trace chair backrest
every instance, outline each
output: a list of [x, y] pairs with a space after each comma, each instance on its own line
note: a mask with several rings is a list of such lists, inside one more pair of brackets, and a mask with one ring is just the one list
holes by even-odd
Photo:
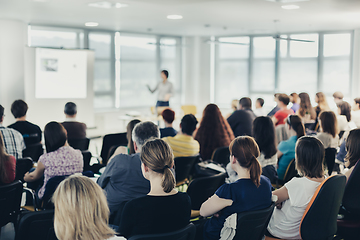
[[49, 179], [45, 186], [45, 189], [44, 194], [41, 200], [41, 206], [38, 206], [38, 208], [43, 209], [53, 209], [54, 207], [54, 206], [51, 199], [56, 189], [61, 182], [69, 176], [67, 175], [63, 176], [56, 176]]
[[68, 139], [68, 141], [69, 145], [75, 149], [80, 149], [78, 150], [84, 151], [88, 150], [89, 146], [90, 140], [89, 138], [84, 138], [80, 139]]
[[16, 160], [16, 175], [15, 180], [19, 180], [23, 182], [25, 182], [24, 180], [24, 176], [33, 166], [33, 160], [29, 157], [25, 157], [27, 158], [21, 158]]
[[27, 213], [21, 217], [15, 236], [15, 240], [57, 240], [54, 229], [54, 210], [47, 210], [41, 211], [31, 212]]
[[20, 211], [20, 207], [23, 188], [22, 182], [18, 180], [6, 185], [0, 186], [0, 228], [10, 222], [16, 223], [17, 217]]
[[264, 234], [269, 222], [275, 206], [275, 203], [272, 203], [268, 208], [260, 210], [245, 212], [237, 214], [237, 223], [236, 234], [233, 240], [260, 240], [263, 238]]
[[295, 166], [296, 165], [295, 163], [295, 159], [293, 159], [289, 164], [285, 173], [284, 177], [284, 181], [285, 183], [289, 181], [294, 177], [298, 176], [298, 173]]
[[92, 156], [91, 152], [87, 150], [86, 151], [82, 151], [83, 159], [83, 164], [84, 162], [83, 168], [84, 173], [85, 171], [89, 171], [90, 169], [90, 163]]
[[39, 158], [43, 153], [44, 155], [44, 151], [42, 143], [35, 143], [37, 144], [28, 145], [24, 151], [23, 149], [23, 157], [30, 157], [33, 161], [37, 162]]
[[138, 235], [130, 237], [128, 240], [193, 240], [195, 237], [196, 232], [196, 228], [194, 224], [190, 223], [189, 225], [184, 228], [180, 230], [168, 233], [158, 234]]
[[226, 173], [222, 173], [207, 177], [196, 178], [191, 182], [190, 183], [188, 187], [187, 192], [191, 199], [192, 206], [192, 210], [199, 210], [203, 202], [204, 202], [215, 193], [218, 188], [225, 183]]
[[181, 108], [183, 111], [184, 115], [191, 114], [196, 115], [197, 113], [197, 107], [194, 105], [182, 105]]
[[174, 159], [175, 165], [175, 172], [176, 182], [180, 182], [184, 180], [189, 177], [191, 171], [195, 163], [199, 159], [199, 155], [195, 155], [197, 156], [181, 157], [177, 157]]
[[335, 159], [337, 151], [335, 148], [329, 148], [325, 149], [325, 163], [327, 167], [328, 171], [328, 175], [330, 176], [333, 170], [335, 162]]
[[230, 154], [229, 147], [222, 147], [215, 149], [212, 156], [211, 160], [218, 163], [223, 165], [225, 167], [230, 161]]
[[324, 240], [333, 239], [333, 237], [337, 231], [337, 217], [341, 202], [344, 192], [346, 181], [346, 177], [343, 175], [336, 175], [328, 178], [318, 187], [306, 209], [301, 222], [300, 227], [300, 235], [303, 240]]
[[346, 211], [353, 215], [355, 215], [360, 216], [360, 167], [360, 163], [358, 162], [354, 168], [346, 184], [344, 194], [342, 201], [342, 204]]
[[104, 136], [103, 138], [103, 142], [100, 156], [101, 156], [103, 162], [102, 163], [106, 165], [109, 158], [109, 151], [112, 146], [127, 146], [128, 142], [126, 137], [127, 133], [125, 132], [126, 133], [109, 134]]

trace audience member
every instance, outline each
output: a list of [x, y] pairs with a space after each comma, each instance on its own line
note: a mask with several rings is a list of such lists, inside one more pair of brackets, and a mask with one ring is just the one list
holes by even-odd
[[311, 104], [310, 98], [308, 94], [304, 92], [303, 92], [299, 94], [300, 102], [300, 107], [296, 114], [300, 116], [304, 124], [309, 123], [315, 123], [316, 117], [316, 113], [314, 109]]
[[265, 114], [263, 106], [264, 104], [264, 99], [262, 98], [257, 98], [255, 105], [255, 107], [254, 114], [258, 117], [262, 116], [266, 116], [266, 112]]
[[357, 127], [358, 129], [360, 126], [360, 98], [356, 98], [355, 97], [354, 102], [351, 113], [352, 119], [352, 120], [355, 124]]
[[318, 130], [319, 126], [318, 122], [318, 118], [321, 112], [324, 111], [330, 111], [330, 108], [327, 102], [325, 94], [322, 92], [317, 92], [315, 96], [315, 101], [318, 105], [314, 108], [316, 113], [315, 127], [314, 130]]
[[67, 131], [68, 139], [81, 139], [86, 138], [86, 131], [87, 127], [85, 123], [83, 123], [76, 121], [77, 112], [77, 108], [76, 104], [72, 102], [68, 102], [65, 106], [64, 111], [66, 118], [65, 122], [61, 123]]
[[348, 136], [346, 140], [345, 148], [347, 153], [344, 160], [345, 166], [345, 167], [349, 169], [345, 174], [348, 180], [355, 166], [358, 162], [360, 158], [360, 129], [355, 129], [350, 131]]
[[320, 132], [316, 136], [323, 144], [325, 148], [335, 148], [339, 147], [339, 143], [338, 128], [336, 115], [331, 111], [323, 111], [322, 113], [321, 111], [319, 118], [320, 128]]
[[274, 101], [276, 102], [276, 106], [269, 112], [267, 116], [271, 117], [279, 110], [281, 109], [278, 107], [278, 97], [279, 93], [275, 93], [277, 94], [274, 94]]
[[32, 172], [25, 173], [24, 180], [27, 182], [33, 182], [42, 178], [44, 178], [43, 183], [37, 194], [40, 200], [43, 196], [45, 191], [46, 184], [50, 178], [57, 176], [61, 176], [70, 175], [76, 173], [81, 173], [83, 170], [83, 158], [82, 154], [80, 150], [76, 150], [69, 146], [67, 142], [67, 137], [65, 128], [61, 124], [57, 122], [50, 122], [45, 126], [44, 133], [46, 153], [40, 156], [36, 169]]
[[295, 158], [295, 147], [297, 140], [301, 137], [305, 135], [305, 129], [300, 117], [296, 115], [290, 115], [287, 119], [286, 125], [285, 126], [288, 132], [288, 135], [291, 136], [288, 140], [280, 142], [278, 146], [278, 150], [277, 155], [279, 160], [278, 165], [277, 173], [279, 179], [283, 180], [286, 170], [291, 161], [291, 160]]
[[[233, 131], [231, 129], [228, 122], [223, 117], [217, 105], [213, 104], [208, 104], [203, 112], [203, 116], [200, 125], [195, 134], [195, 140], [199, 141], [200, 147], [200, 155], [204, 161], [212, 158], [213, 151], [220, 147], [228, 146], [234, 137]], [[233, 117], [237, 112], [242, 110], [237, 110], [233, 115], [228, 118], [233, 120]], [[246, 111], [245, 109], [241, 111]]]
[[150, 192], [145, 196], [129, 201], [124, 208], [119, 228], [119, 233], [129, 239], [132, 235], [149, 234], [156, 234], [170, 232], [182, 229], [188, 225], [190, 221], [191, 207], [191, 202], [189, 197], [186, 193], [178, 192], [175, 188], [175, 177], [171, 170], [174, 166], [174, 157], [170, 147], [167, 143], [160, 139], [154, 139], [146, 142], [141, 151], [141, 167], [143, 176], [150, 181]]
[[159, 138], [160, 134], [158, 126], [151, 122], [141, 122], [136, 124], [132, 132], [132, 139], [134, 143], [135, 154], [130, 155], [122, 154], [116, 155], [107, 166], [104, 172], [100, 177], [97, 182], [105, 191], [111, 215], [118, 211], [120, 206], [123, 206], [124, 202], [126, 202], [136, 198], [145, 196], [150, 190], [150, 182], [142, 176], [141, 167], [140, 153], [145, 142], [153, 138]]
[[11, 111], [13, 115], [16, 120], [16, 122], [7, 127], [12, 128], [16, 130], [22, 134], [26, 146], [27, 146], [38, 143], [40, 143], [42, 138], [42, 132], [39, 126], [36, 125], [27, 121], [26, 118], [26, 114], [28, 109], [28, 105], [22, 100], [17, 100], [12, 103], [11, 107]]
[[203, 203], [200, 209], [201, 216], [206, 217], [213, 216], [204, 224], [204, 240], [214, 240], [220, 239], [220, 233], [226, 219], [235, 213], [258, 210], [266, 208], [271, 205], [271, 183], [267, 178], [261, 175], [261, 166], [257, 159], [261, 153], [253, 137], [243, 136], [233, 140], [230, 145], [230, 160], [231, 166], [237, 173], [238, 179], [236, 182], [222, 185], [213, 196]]
[[294, 112], [295, 113], [299, 110], [300, 106], [300, 99], [297, 93], [293, 92], [295, 93], [291, 93], [289, 97], [290, 97], [290, 101], [292, 104], [291, 108]]
[[246, 135], [251, 136], [252, 132], [252, 123], [253, 121], [256, 117], [252, 110], [251, 109], [251, 99], [246, 97], [240, 99], [239, 104], [239, 109], [232, 114], [227, 120], [227, 121], [230, 125], [235, 137], [240, 136]]
[[273, 122], [274, 122], [275, 126], [283, 124], [285, 124], [285, 120], [289, 115], [294, 114], [293, 110], [292, 109], [288, 109], [287, 107], [289, 103], [290, 99], [287, 94], [279, 94], [278, 97], [278, 106], [280, 109], [276, 112], [272, 118]]
[[0, 185], [7, 184], [8, 184], [14, 181], [16, 172], [16, 161], [15, 157], [7, 154], [5, 150], [3, 139], [1, 132], [0, 133]]
[[169, 105], [169, 101], [171, 96], [172, 97], [174, 93], [173, 85], [172, 83], [168, 81], [169, 73], [167, 70], [162, 70], [161, 73], [161, 77], [163, 81], [159, 82], [154, 89], [151, 89], [149, 85], [147, 85], [148, 88], [151, 93], [153, 93], [158, 90], [158, 95], [157, 100], [156, 107], [168, 107]]
[[344, 101], [339, 103], [338, 104], [338, 114], [337, 118], [339, 131], [344, 131], [345, 136], [344, 134], [345, 138], [346, 136], [350, 130], [355, 129], [356, 127], [355, 123], [352, 121], [351, 112], [351, 108], [350, 104]]
[[174, 157], [180, 157], [193, 156], [199, 154], [200, 148], [199, 142], [194, 139], [193, 137], [193, 133], [195, 130], [198, 123], [198, 122], [195, 116], [191, 114], [188, 114], [183, 117], [180, 124], [180, 130], [175, 137], [166, 137], [162, 139], [169, 144], [173, 151]]
[[303, 137], [298, 140], [296, 147], [296, 168], [303, 177], [299, 178], [294, 178], [288, 182], [281, 188], [272, 193], [278, 197], [277, 203], [276, 201], [277, 206], [273, 213], [267, 229], [266, 235], [283, 239], [301, 239], [299, 229], [302, 218], [306, 208], [318, 187], [324, 179], [323, 160], [324, 162], [325, 151], [324, 147], [320, 141], [313, 137]]
[[109, 209], [107, 205], [106, 198], [101, 188], [89, 178], [82, 176], [70, 176], [59, 184], [53, 196], [53, 201], [55, 206], [54, 225], [56, 235], [59, 240], [106, 240], [104, 239], [111, 240], [122, 239], [124, 238], [114, 236], [116, 234], [108, 225], [109, 213]]
[[338, 105], [338, 104], [342, 102], [344, 97], [343, 93], [339, 91], [335, 92], [333, 95], [334, 101], [336, 105], [337, 107]]
[[3, 137], [4, 146], [7, 154], [14, 156], [17, 159], [22, 158], [22, 151], [26, 148], [25, 145], [23, 137], [20, 132], [16, 130], [11, 128], [7, 128], [2, 125], [4, 118], [4, 109], [0, 104], [0, 131]]
[[162, 113], [162, 116], [165, 124], [165, 128], [161, 128], [160, 131], [160, 137], [162, 138], [170, 136], [172, 137], [176, 135], [177, 133], [177, 131], [173, 128], [172, 124], [175, 118], [175, 113], [173, 110], [169, 109], [165, 109]]

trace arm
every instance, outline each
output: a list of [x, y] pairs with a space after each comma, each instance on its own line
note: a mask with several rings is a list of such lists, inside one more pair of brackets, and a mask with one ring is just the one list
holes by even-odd
[[275, 203], [276, 207], [279, 209], [281, 209], [282, 205], [283, 202], [289, 199], [288, 191], [286, 187], [284, 186], [279, 189], [278, 189], [273, 192], [273, 195], [275, 195], [279, 198], [278, 199]]
[[169, 91], [165, 96], [165, 100], [168, 101], [169, 101], [170, 97], [172, 97], [174, 95], [174, 91], [172, 83], [169, 90]]
[[200, 211], [200, 215], [204, 217], [207, 217], [212, 215], [218, 212], [224, 208], [228, 206], [231, 206], [233, 202], [232, 200], [220, 198], [215, 194], [214, 195], [201, 205]]
[[275, 126], [278, 122], [278, 120], [275, 116], [275, 115], [271, 118]]
[[280, 159], [283, 155], [283, 153], [282, 152], [278, 150], [277, 152], [277, 156], [279, 160], [280, 160]]
[[39, 161], [37, 166], [36, 169], [32, 172], [27, 172], [24, 177], [24, 180], [27, 182], [32, 182], [37, 180], [43, 176], [44, 174], [45, 167], [42, 162]]
[[111, 177], [113, 173], [113, 171], [115, 171], [116, 166], [114, 166], [114, 163], [117, 161], [112, 161], [108, 163], [105, 170], [103, 174], [98, 178], [97, 183], [100, 187], [104, 189], [107, 185], [110, 180]]
[[154, 93], [158, 88], [159, 84], [157, 84], [155, 88], [152, 90], [149, 85], [145, 85], [147, 86], [149, 91], [152, 93]]

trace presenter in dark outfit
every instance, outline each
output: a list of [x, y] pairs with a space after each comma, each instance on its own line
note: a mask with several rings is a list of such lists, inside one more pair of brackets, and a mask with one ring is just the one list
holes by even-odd
[[172, 83], [168, 81], [168, 78], [169, 74], [167, 70], [162, 70], [161, 73], [161, 77], [163, 80], [163, 81], [158, 83], [156, 87], [153, 89], [152, 90], [148, 84], [147, 86], [148, 88], [151, 93], [154, 93], [157, 89], [158, 91], [158, 96], [157, 100], [156, 107], [165, 107], [169, 106], [169, 100], [170, 98], [173, 94], [173, 85]]

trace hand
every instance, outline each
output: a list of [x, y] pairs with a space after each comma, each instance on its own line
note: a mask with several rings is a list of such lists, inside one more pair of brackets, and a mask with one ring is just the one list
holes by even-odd
[[281, 209], [283, 204], [283, 202], [276, 204], [276, 208], [279, 209]]

